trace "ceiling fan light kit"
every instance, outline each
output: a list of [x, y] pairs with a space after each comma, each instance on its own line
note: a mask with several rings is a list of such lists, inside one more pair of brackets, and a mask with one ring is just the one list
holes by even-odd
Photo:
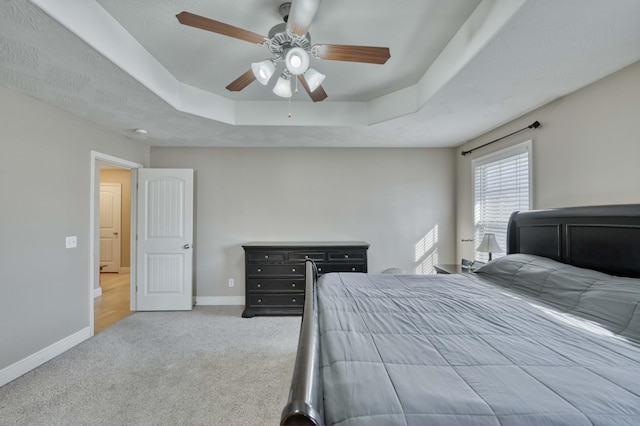
[[252, 63], [251, 67], [254, 75], [260, 84], [266, 85], [269, 81], [272, 76], [275, 72], [275, 65], [273, 60], [268, 59], [260, 62]]
[[309, 67], [311, 57], [320, 60], [329, 60], [378, 64], [384, 64], [390, 57], [389, 49], [385, 47], [321, 44], [312, 46], [308, 30], [315, 16], [321, 0], [294, 0], [280, 5], [279, 11], [285, 23], [281, 23], [271, 28], [269, 36], [265, 37], [247, 30], [187, 12], [182, 12], [176, 15], [180, 23], [267, 47], [275, 58], [251, 64], [251, 69], [240, 76], [226, 87], [229, 91], [241, 91], [255, 80], [265, 86], [275, 72], [277, 63], [281, 61], [285, 63], [284, 71], [273, 89], [274, 93], [282, 97], [291, 97], [291, 74], [296, 76], [314, 102], [325, 100], [327, 96], [321, 85], [326, 76]]
[[306, 51], [299, 47], [293, 47], [288, 50], [285, 57], [285, 63], [287, 68], [293, 75], [297, 75], [302, 74], [308, 69], [309, 65], [309, 56]]
[[304, 74], [304, 78], [308, 84], [310, 92], [314, 92], [320, 86], [324, 80], [326, 76], [312, 68], [309, 68]]
[[273, 89], [273, 93], [281, 97], [288, 98], [292, 97], [291, 82], [290, 76], [285, 73], [283, 73], [279, 78], [276, 84]]

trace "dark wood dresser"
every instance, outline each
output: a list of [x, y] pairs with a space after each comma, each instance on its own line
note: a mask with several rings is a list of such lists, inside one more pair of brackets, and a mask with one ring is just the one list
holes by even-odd
[[305, 291], [305, 260], [310, 259], [316, 262], [319, 275], [331, 272], [367, 272], [367, 258], [368, 242], [255, 242], [244, 244], [245, 256], [245, 309], [242, 316], [248, 318], [257, 315], [301, 315], [303, 311]]

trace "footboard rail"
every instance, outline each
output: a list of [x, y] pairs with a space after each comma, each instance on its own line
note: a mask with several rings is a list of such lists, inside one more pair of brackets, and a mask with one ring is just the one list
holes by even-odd
[[306, 273], [305, 294], [305, 299], [299, 340], [296, 359], [288, 401], [282, 412], [281, 419], [281, 425], [312, 425], [317, 426], [324, 425], [322, 386], [320, 374], [320, 362], [317, 299], [316, 293], [317, 269], [315, 263], [311, 260], [306, 260], [305, 269]]

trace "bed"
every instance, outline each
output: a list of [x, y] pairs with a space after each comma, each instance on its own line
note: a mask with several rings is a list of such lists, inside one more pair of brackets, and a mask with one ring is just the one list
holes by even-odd
[[544, 210], [512, 213], [508, 228], [507, 255], [488, 263], [472, 274], [442, 275], [403, 275], [343, 273], [326, 274], [316, 281], [312, 262], [307, 262], [307, 289], [298, 350], [288, 401], [281, 414], [281, 424], [398, 425], [635, 425], [640, 424], [640, 205], [617, 205]]

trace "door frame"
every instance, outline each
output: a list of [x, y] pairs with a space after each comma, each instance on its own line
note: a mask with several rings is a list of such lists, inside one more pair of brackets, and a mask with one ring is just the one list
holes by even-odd
[[91, 150], [90, 201], [89, 257], [89, 293], [88, 297], [89, 307], [89, 320], [90, 336], [94, 336], [94, 293], [95, 283], [99, 281], [99, 237], [99, 217], [100, 163], [106, 163], [124, 169], [131, 170], [131, 217], [130, 256], [130, 311], [136, 311], [136, 278], [137, 267], [136, 263], [137, 207], [136, 197], [137, 177], [137, 169], [145, 167], [141, 164]]

